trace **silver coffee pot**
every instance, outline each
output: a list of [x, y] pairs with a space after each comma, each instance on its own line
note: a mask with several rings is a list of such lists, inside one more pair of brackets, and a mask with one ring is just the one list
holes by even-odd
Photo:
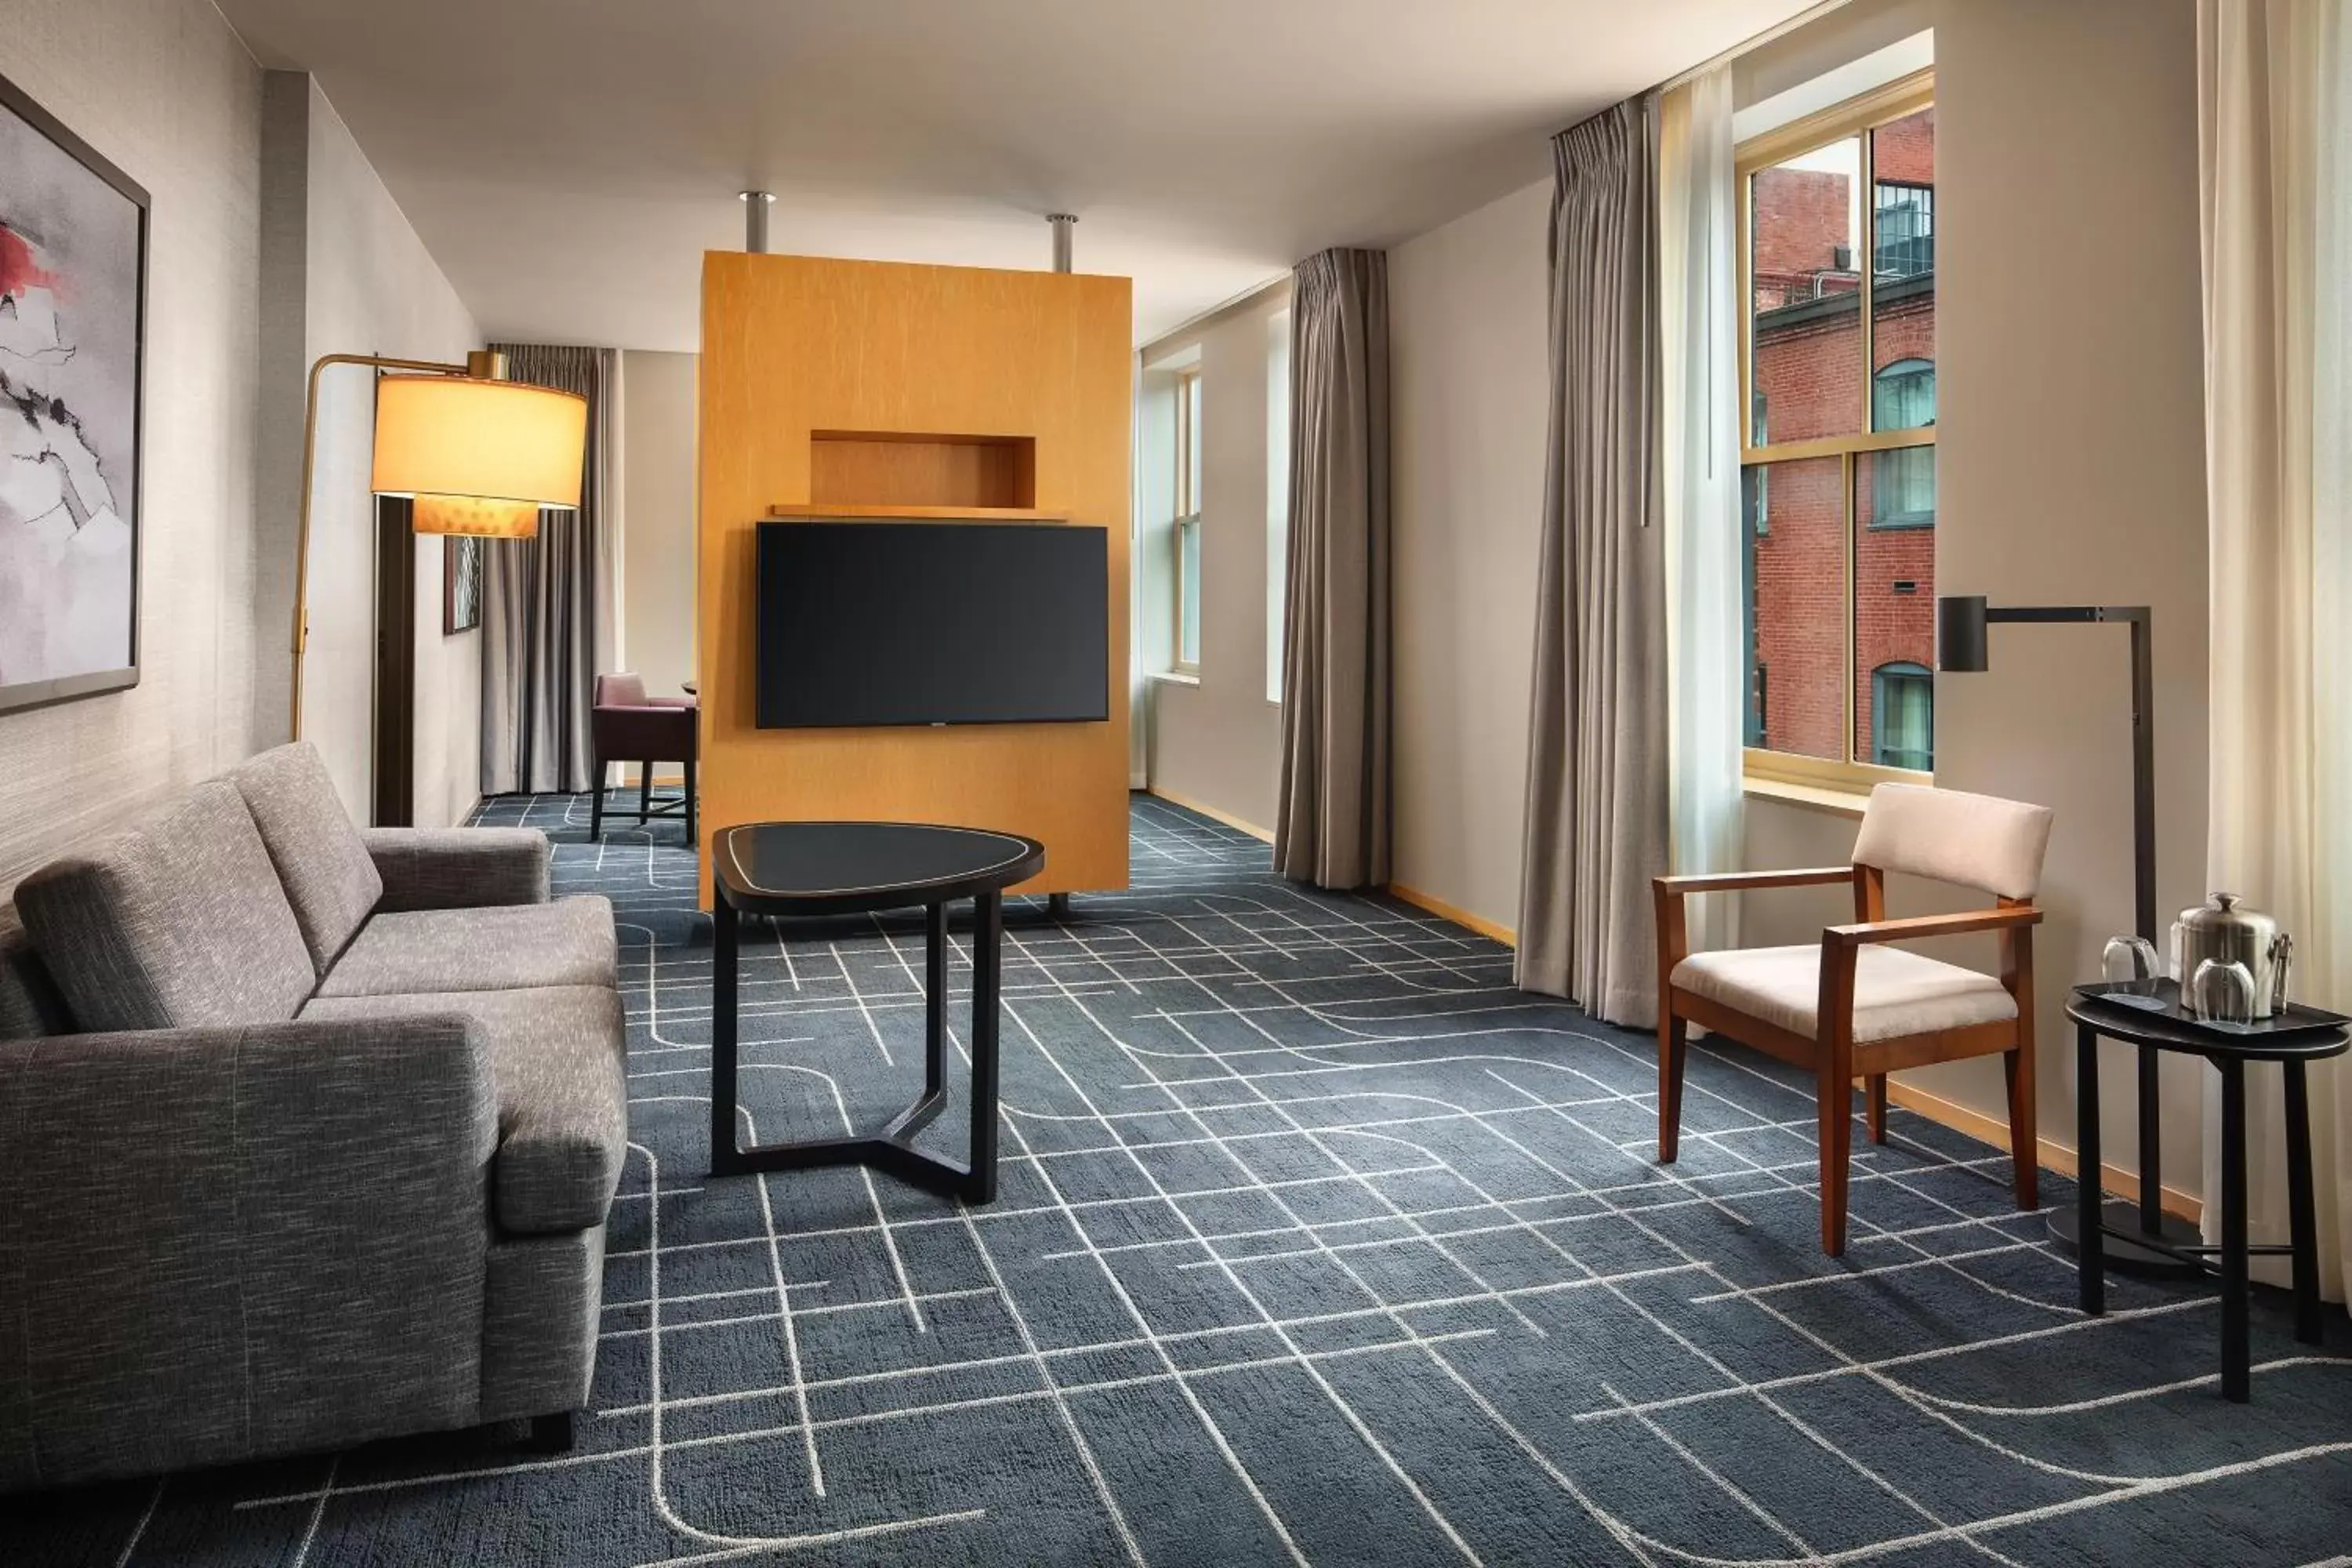
[[2237, 894], [2216, 892], [2202, 905], [2184, 910], [2171, 928], [2172, 971], [2185, 989], [2204, 962], [2243, 963], [2253, 982], [2253, 1016], [2263, 1018], [2277, 1016], [2286, 1007], [2293, 942], [2272, 917], [2244, 905]]

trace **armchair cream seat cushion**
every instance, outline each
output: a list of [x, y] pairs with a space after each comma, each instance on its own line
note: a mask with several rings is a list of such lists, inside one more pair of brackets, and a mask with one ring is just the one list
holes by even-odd
[[[1857, 952], [1853, 1038], [1858, 1043], [1952, 1029], [2016, 1018], [2015, 1002], [1996, 978], [1896, 948], [1874, 943]], [[1817, 1038], [1821, 952], [1818, 944], [1709, 952], [1686, 957], [1672, 972], [1671, 984], [1696, 995], [1808, 1038]]]

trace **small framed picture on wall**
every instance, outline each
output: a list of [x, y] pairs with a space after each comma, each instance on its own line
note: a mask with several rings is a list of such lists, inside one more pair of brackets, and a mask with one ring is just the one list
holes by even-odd
[[454, 534], [444, 537], [445, 589], [444, 599], [444, 635], [454, 635], [478, 629], [482, 624], [486, 538]]
[[149, 198], [144, 190], [12, 85], [0, 79], [0, 711], [96, 695], [138, 684], [141, 426]]

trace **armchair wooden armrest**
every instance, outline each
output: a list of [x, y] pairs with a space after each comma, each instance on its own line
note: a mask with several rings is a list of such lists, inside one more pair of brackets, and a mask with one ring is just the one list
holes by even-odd
[[2007, 931], [2039, 924], [2043, 911], [2029, 904], [1940, 915], [1881, 921], [1829, 927], [1823, 931], [1823, 946], [1850, 949], [1868, 944], [1894, 942], [1990, 931]]
[[1774, 889], [1852, 882], [1855, 872], [1851, 866], [1822, 868], [1654, 877], [1654, 887], [1659, 894], [1676, 898], [1692, 893]]

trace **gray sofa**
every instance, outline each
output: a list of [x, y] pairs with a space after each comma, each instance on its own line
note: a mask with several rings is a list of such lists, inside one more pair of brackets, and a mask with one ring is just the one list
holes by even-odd
[[187, 793], [139, 826], [35, 873], [0, 910], [0, 1147], [9, 1189], [0, 1210], [0, 1490], [340, 1447], [387, 1436], [532, 1417], [541, 1442], [568, 1442], [571, 1413], [587, 1401], [596, 1345], [605, 1222], [627, 1147], [623, 1026], [612, 910], [602, 898], [549, 899], [550, 846], [535, 830], [356, 830], [311, 749], [280, 747]]

